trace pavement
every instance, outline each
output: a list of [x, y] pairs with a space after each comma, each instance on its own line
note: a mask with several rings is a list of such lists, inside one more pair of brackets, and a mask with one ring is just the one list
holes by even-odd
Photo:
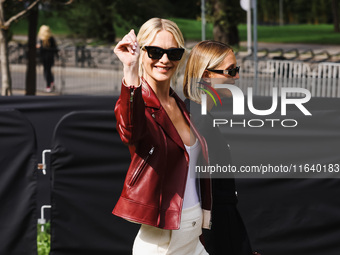
[[[57, 92], [46, 92], [37, 90], [36, 93], [37, 96], [56, 96], [60, 94]], [[25, 96], [26, 91], [24, 90], [17, 89], [13, 89], [12, 92], [13, 96]]]

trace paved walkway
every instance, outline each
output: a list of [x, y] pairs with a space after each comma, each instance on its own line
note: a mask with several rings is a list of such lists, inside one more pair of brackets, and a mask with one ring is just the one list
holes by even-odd
[[[36, 94], [36, 95], [41, 96], [54, 96], [59, 95], [59, 93], [53, 92], [47, 93], [49, 92], [39, 91], [37, 89]], [[14, 96], [25, 96], [25, 90], [15, 89], [11, 91]]]

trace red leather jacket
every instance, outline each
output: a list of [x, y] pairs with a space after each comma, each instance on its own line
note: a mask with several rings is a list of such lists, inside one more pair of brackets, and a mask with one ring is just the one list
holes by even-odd
[[[135, 222], [149, 225], [165, 229], [179, 229], [185, 187], [188, 169], [189, 156], [178, 133], [151, 87], [143, 79], [144, 86], [134, 87], [127, 87], [122, 84], [121, 93], [115, 107], [115, 113], [117, 121], [117, 129], [123, 142], [128, 144], [131, 156], [131, 163], [128, 170], [121, 195], [112, 213], [125, 219]], [[204, 211], [204, 224], [210, 223], [211, 197], [210, 178], [201, 178], [200, 183], [201, 204]], [[204, 138], [197, 131], [190, 121], [189, 114], [183, 102], [171, 88], [170, 93], [175, 99], [186, 120], [201, 144], [203, 156], [208, 162], [207, 146]]]

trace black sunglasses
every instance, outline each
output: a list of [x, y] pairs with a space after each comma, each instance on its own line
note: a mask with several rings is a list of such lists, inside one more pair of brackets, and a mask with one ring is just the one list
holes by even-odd
[[209, 71], [221, 74], [228, 75], [232, 76], [232, 77], [236, 76], [237, 73], [239, 73], [240, 66], [237, 66], [237, 67], [230, 69], [225, 70], [221, 70], [207, 69]]
[[142, 49], [147, 51], [149, 58], [154, 59], [161, 59], [164, 53], [166, 53], [169, 60], [174, 61], [179, 61], [182, 57], [184, 52], [184, 48], [178, 48], [164, 49], [159, 47], [153, 46], [144, 46]]

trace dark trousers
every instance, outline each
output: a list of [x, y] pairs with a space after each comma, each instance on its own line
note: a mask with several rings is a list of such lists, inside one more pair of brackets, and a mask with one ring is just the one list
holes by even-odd
[[54, 77], [52, 73], [52, 69], [53, 63], [50, 62], [52, 61], [44, 61], [43, 64], [44, 76], [46, 83], [46, 87], [50, 87], [52, 82], [54, 82]]

